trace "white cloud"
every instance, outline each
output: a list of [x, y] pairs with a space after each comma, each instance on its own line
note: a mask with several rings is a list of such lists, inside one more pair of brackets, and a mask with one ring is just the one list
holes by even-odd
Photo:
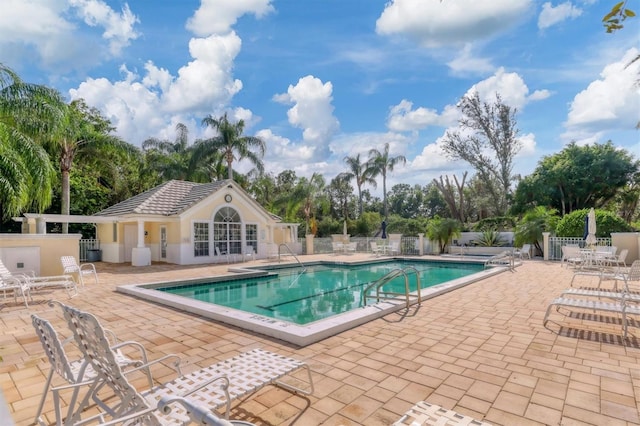
[[554, 7], [550, 2], [544, 3], [538, 19], [538, 28], [542, 30], [552, 26], [568, 19], [574, 19], [582, 15], [582, 10], [574, 5], [569, 1], [567, 1]]
[[474, 85], [467, 91], [466, 95], [470, 95], [477, 91], [481, 100], [492, 103], [495, 99], [496, 93], [499, 94], [503, 102], [508, 105], [519, 109], [523, 108], [528, 102], [545, 99], [552, 94], [547, 90], [538, 90], [528, 96], [529, 88], [518, 73], [511, 73], [507, 72], [501, 67], [496, 71], [494, 75]]
[[167, 89], [163, 98], [166, 110], [177, 112], [187, 110], [207, 112], [220, 108], [229, 102], [232, 97], [242, 89], [242, 82], [232, 77], [233, 63], [241, 48], [241, 41], [234, 31], [223, 36], [213, 35], [207, 38], [193, 38], [189, 43], [189, 51], [194, 60], [179, 69], [178, 76]]
[[472, 51], [472, 44], [468, 42], [456, 58], [447, 63], [453, 74], [462, 76], [472, 74], [484, 74], [493, 71], [495, 68], [488, 59], [473, 56]]
[[202, 0], [200, 6], [186, 24], [187, 29], [191, 31], [196, 35], [200, 37], [206, 37], [212, 34], [226, 34], [241, 16], [250, 13], [254, 14], [257, 18], [261, 18], [274, 10], [270, 0], [235, 0], [231, 1], [223, 0]]
[[408, 169], [415, 171], [423, 171], [428, 170], [435, 171], [454, 168], [460, 163], [448, 159], [441, 147], [442, 141], [442, 136], [434, 143], [425, 145], [421, 153], [412, 160]]
[[333, 114], [332, 95], [333, 86], [330, 82], [325, 83], [313, 76], [309, 75], [299, 79], [295, 86], [290, 85], [286, 94], [276, 94], [273, 98], [276, 102], [295, 105], [287, 111], [289, 122], [292, 126], [303, 129], [303, 142], [318, 145], [327, 145], [331, 138], [339, 130], [339, 123]]
[[123, 48], [129, 45], [131, 40], [137, 39], [140, 34], [134, 29], [134, 25], [140, 21], [131, 11], [127, 3], [122, 6], [122, 12], [119, 14], [109, 7], [105, 2], [98, 0], [69, 0], [71, 6], [77, 8], [77, 13], [84, 21], [88, 25], [94, 27], [98, 26], [104, 28], [103, 38], [109, 41], [109, 49], [112, 55], [117, 56]]
[[640, 73], [640, 61], [629, 63], [640, 54], [640, 50], [633, 48], [628, 50], [622, 59], [606, 66], [600, 74], [600, 78], [589, 84], [587, 88], [576, 95], [571, 103], [567, 119], [564, 125], [567, 131], [561, 136], [565, 140], [598, 140], [602, 133], [609, 130], [621, 130], [634, 128], [640, 119], [640, 90], [636, 84], [638, 73]]
[[[58, 74], [74, 69], [86, 67], [120, 54], [121, 50], [140, 34], [133, 28], [139, 21], [125, 2], [121, 13], [116, 12], [103, 2], [98, 0], [3, 0], [0, 16], [0, 48], [4, 62], [13, 59], [20, 63], [27, 59]], [[91, 36], [89, 29], [94, 27], [103, 29], [102, 40]]]
[[460, 116], [454, 105], [447, 105], [441, 115], [436, 110], [420, 107], [413, 109], [413, 103], [407, 100], [403, 99], [399, 104], [391, 107], [386, 124], [390, 130], [398, 132], [414, 131], [423, 129], [429, 126], [447, 126], [454, 125]]
[[518, 137], [518, 139], [521, 143], [521, 150], [518, 152], [517, 157], [528, 157], [536, 154], [536, 149], [537, 143], [536, 145], [535, 135], [532, 133], [527, 133]]
[[217, 114], [221, 112], [231, 99], [242, 87], [242, 82], [232, 78], [232, 62], [240, 49], [240, 39], [232, 32], [224, 36], [214, 36], [204, 39], [192, 39], [189, 45], [194, 60], [179, 69], [177, 77], [172, 76], [167, 70], [160, 68], [148, 61], [145, 65], [146, 75], [141, 79], [139, 75], [128, 70], [125, 66], [121, 67], [123, 80], [111, 82], [106, 79], [88, 79], [70, 92], [72, 98], [83, 98], [91, 105], [103, 111], [117, 129], [119, 135], [134, 144], [140, 144], [143, 140], [158, 134], [159, 129], [163, 129], [173, 116]]
[[496, 0], [489, 2], [472, 0], [440, 1], [410, 0], [392, 0], [386, 4], [384, 10], [376, 23], [376, 30], [379, 35], [405, 35], [426, 47], [436, 47], [456, 45], [473, 42], [490, 37], [509, 27], [526, 15], [533, 2], [529, 0]]

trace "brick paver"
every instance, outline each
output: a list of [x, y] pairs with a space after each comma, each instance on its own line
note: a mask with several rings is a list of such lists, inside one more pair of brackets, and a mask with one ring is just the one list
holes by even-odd
[[[69, 300], [63, 290], [37, 292], [30, 310], [10, 298], [0, 301], [0, 384], [14, 422], [18, 425], [31, 424], [49, 366], [29, 319], [32, 312], [50, 319], [59, 330], [65, 330], [61, 315], [45, 303], [50, 297], [96, 314], [104, 326], [114, 331], [122, 340], [137, 340], [149, 350], [152, 359], [173, 351], [185, 359], [187, 372], [256, 347], [304, 360], [311, 366], [316, 387], [316, 393], [306, 399], [271, 386], [233, 406], [232, 417], [262, 425], [389, 425], [419, 400], [426, 400], [494, 424], [517, 425], [621, 425], [640, 424], [640, 359], [639, 328], [630, 327], [630, 340], [622, 342], [619, 317], [591, 312], [553, 312], [546, 329], [541, 323], [547, 306], [569, 283], [573, 272], [553, 262], [526, 261], [513, 272], [506, 272], [414, 306], [408, 313], [395, 313], [302, 348], [244, 330], [114, 292], [117, 285], [226, 274], [228, 265], [182, 266], [156, 264], [144, 268], [98, 263], [100, 285], [89, 284], [79, 295]], [[50, 397], [45, 406], [46, 419], [52, 423], [55, 417]], [[371, 257], [360, 253], [339, 260], [353, 260]], [[164, 367], [159, 377], [170, 379], [170, 369]]]

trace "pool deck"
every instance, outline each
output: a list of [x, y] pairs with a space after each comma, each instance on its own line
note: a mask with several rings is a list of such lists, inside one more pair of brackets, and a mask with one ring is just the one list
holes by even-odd
[[[0, 301], [0, 384], [15, 425], [31, 424], [50, 367], [31, 324], [30, 312], [49, 318], [60, 331], [65, 329], [60, 314], [45, 303], [53, 298], [96, 314], [104, 326], [114, 331], [121, 340], [138, 340], [149, 350], [151, 360], [167, 353], [177, 353], [187, 360], [186, 373], [256, 347], [300, 359], [311, 365], [316, 391], [311, 397], [296, 396], [279, 388], [268, 387], [234, 405], [230, 417], [264, 425], [390, 425], [420, 399], [496, 425], [640, 425], [640, 331], [638, 319], [633, 317], [626, 345], [622, 340], [619, 319], [614, 315], [581, 311], [552, 313], [546, 329], [541, 322], [550, 301], [569, 285], [573, 272], [554, 262], [527, 260], [513, 272], [505, 272], [426, 301], [406, 313], [393, 313], [303, 348], [115, 292], [118, 285], [203, 277], [227, 273], [228, 265], [181, 266], [160, 264], [138, 267], [98, 263], [100, 285], [89, 282], [79, 295], [69, 300], [64, 290], [36, 292], [29, 310], [11, 298]], [[369, 253], [346, 256], [303, 256], [300, 260], [371, 260]], [[53, 406], [50, 396], [45, 406], [46, 420], [54, 422]], [[582, 276], [576, 286], [595, 286], [591, 278]], [[243, 264], [266, 264], [259, 260]]]

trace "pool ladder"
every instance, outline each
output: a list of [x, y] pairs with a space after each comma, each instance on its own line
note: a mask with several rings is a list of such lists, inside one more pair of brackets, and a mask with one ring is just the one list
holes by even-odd
[[287, 244], [283, 243], [280, 243], [278, 247], [278, 262], [280, 262], [281, 258], [281, 248], [284, 247], [286, 248], [290, 255], [292, 255], [303, 270], [303, 273], [306, 269], [306, 268], [302, 262], [300, 261], [296, 255]]
[[[363, 293], [363, 305], [366, 306], [368, 298], [375, 298], [377, 302], [387, 299], [398, 299], [398, 296], [404, 296], [406, 299], [406, 304], [407, 310], [410, 306], [412, 297], [409, 288], [409, 280], [407, 271], [414, 272], [416, 276], [417, 292], [417, 301], [414, 303], [421, 304], [421, 288], [419, 271], [413, 267], [407, 267], [403, 269], [395, 269], [386, 274], [386, 275], [367, 286]], [[404, 276], [404, 285], [405, 289], [404, 293], [388, 292], [381, 292], [380, 289], [391, 280], [399, 276]], [[375, 287], [376, 295], [368, 295], [368, 292]]]

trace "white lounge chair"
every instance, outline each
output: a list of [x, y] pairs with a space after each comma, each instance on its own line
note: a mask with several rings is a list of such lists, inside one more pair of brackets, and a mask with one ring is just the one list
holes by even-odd
[[1, 260], [0, 263], [0, 277], [2, 277], [4, 281], [17, 280], [21, 282], [29, 288], [29, 294], [31, 290], [37, 290], [42, 288], [59, 287], [63, 287], [71, 298], [72, 297], [71, 290], [76, 296], [78, 293], [77, 287], [75, 281], [71, 275], [45, 276], [35, 276], [35, 272], [15, 273], [10, 272]]
[[61, 261], [63, 269], [64, 274], [78, 274], [78, 279], [82, 287], [84, 287], [84, 281], [83, 277], [87, 275], [93, 276], [96, 285], [99, 283], [96, 269], [94, 263], [84, 263], [79, 265], [76, 261], [75, 256], [62, 256]]
[[370, 244], [371, 250], [374, 255], [379, 256], [384, 253], [384, 251], [383, 247], [379, 246], [378, 246], [377, 242], [373, 241], [371, 241]]
[[598, 300], [582, 299], [560, 297], [553, 300], [548, 307], [543, 320], [543, 326], [546, 326], [550, 312], [555, 305], [558, 311], [559, 307], [584, 309], [621, 314], [622, 319], [623, 337], [626, 340], [628, 327], [627, 314], [640, 315], [640, 306], [634, 303], [630, 302], [624, 298], [611, 302], [607, 302]]
[[[52, 392], [57, 425], [62, 424], [60, 392], [66, 390], [68, 385], [73, 385], [73, 393], [68, 404], [67, 413], [65, 422], [69, 424], [79, 420], [81, 412], [88, 403], [89, 394], [76, 406], [78, 395], [83, 383], [88, 386], [97, 378], [97, 374], [91, 365], [84, 359], [70, 360], [64, 348], [73, 338], [69, 338], [61, 341], [58, 334], [50, 322], [33, 314], [32, 323], [40, 340], [51, 366], [40, 402], [35, 417], [35, 424], [48, 425], [41, 417], [42, 410], [48, 393]], [[149, 388], [153, 386], [153, 381], [146, 352], [143, 346], [136, 342], [118, 342], [114, 334], [106, 330], [104, 335], [108, 338], [114, 353], [114, 359], [120, 367], [128, 369], [124, 371], [125, 374], [140, 370], [147, 376]], [[174, 358], [173, 368], [180, 374], [180, 359], [175, 355], [167, 355], [151, 363], [155, 363]], [[124, 355], [120, 350], [124, 347], [134, 347], [139, 354], [140, 359], [132, 359]], [[57, 386], [52, 386], [52, 380], [55, 372], [66, 381], [65, 385]]]
[[523, 246], [514, 250], [513, 255], [518, 257], [523, 260], [526, 256], [526, 258], [531, 259], [531, 244], [523, 244]]
[[[192, 404], [201, 408], [203, 413], [213, 415], [213, 411], [226, 406], [226, 418], [228, 419], [231, 401], [239, 398], [243, 398], [269, 385], [276, 385], [289, 391], [309, 395], [313, 393], [313, 383], [309, 366], [303, 362], [259, 349], [255, 349], [202, 369], [179, 377], [167, 383], [139, 392], [129, 384], [106, 341], [103, 328], [93, 315], [68, 306], [63, 306], [64, 315], [85, 358], [89, 360], [97, 374], [99, 386], [108, 386], [115, 395], [108, 402], [112, 405], [102, 402], [98, 404], [103, 411], [99, 416], [102, 421], [108, 417], [115, 420], [145, 418], [147, 423], [156, 424], [183, 424], [191, 420], [189, 412], [183, 407], [175, 407], [171, 410], [164, 409], [165, 404], [174, 401], [181, 401], [185, 398]], [[306, 382], [292, 376], [288, 378], [304, 384], [305, 388], [295, 387], [289, 380], [284, 384], [280, 379], [301, 369], [306, 369], [308, 377]]]
[[485, 261], [484, 266], [486, 268], [491, 266], [500, 267], [507, 267], [510, 269], [514, 269], [515, 265], [514, 261], [514, 257], [507, 251], [503, 251], [498, 254], [491, 257]]
[[425, 401], [420, 401], [412, 407], [397, 421], [392, 426], [419, 426], [434, 425], [451, 426], [455, 425], [466, 426], [491, 426], [489, 423], [478, 421], [469, 416], [463, 415], [459, 413]]
[[12, 293], [14, 297], [14, 302], [17, 303], [18, 296], [22, 297], [26, 307], [28, 307], [27, 297], [32, 300], [30, 293], [30, 289], [26, 281], [17, 278], [9, 275], [0, 276], [0, 293], [1, 291], [5, 300], [7, 296], [7, 293]]

